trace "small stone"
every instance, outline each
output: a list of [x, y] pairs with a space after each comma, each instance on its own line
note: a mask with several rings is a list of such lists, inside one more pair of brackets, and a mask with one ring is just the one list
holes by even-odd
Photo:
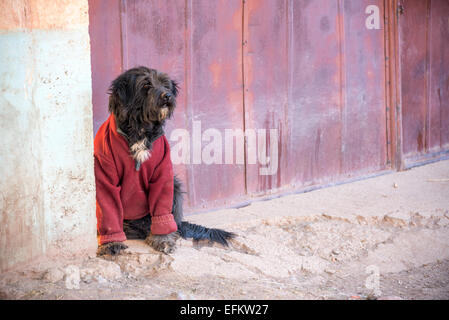
[[111, 280], [116, 280], [122, 277], [122, 275], [121, 270], [119, 265], [113, 262], [109, 262], [109, 263], [104, 264], [102, 270], [100, 270], [100, 274], [106, 279]]
[[67, 289], [78, 289], [80, 288], [79, 283], [80, 285], [80, 271], [78, 267], [74, 265], [69, 265], [65, 270], [65, 285]]
[[398, 188], [398, 184], [396, 183], [394, 183], [393, 186], [394, 188]]
[[88, 284], [92, 283], [93, 279], [92, 276], [88, 275], [88, 276], [82, 278], [82, 280], [83, 282]]
[[437, 225], [441, 227], [445, 227], [449, 225], [449, 219], [443, 219], [445, 218], [438, 220]]
[[171, 293], [168, 297], [168, 299], [173, 300], [194, 300], [194, 298], [190, 295], [188, 295], [180, 291], [179, 292], [175, 292]]
[[332, 254], [337, 255], [341, 254], [340, 253], [340, 251], [336, 249], [334, 249], [333, 251], [332, 249]]
[[378, 299], [378, 295], [377, 294], [373, 292], [374, 293], [371, 293], [366, 296], [366, 300], [376, 300]]
[[51, 283], [55, 283], [63, 279], [65, 274], [61, 269], [57, 268], [52, 268], [48, 270], [47, 271], [43, 277], [44, 280], [49, 282]]
[[96, 279], [98, 283], [102, 284], [106, 284], [108, 281], [100, 275], [96, 276], [95, 279]]
[[84, 268], [80, 270], [81, 277], [83, 281], [88, 283], [97, 278], [98, 275], [105, 279], [110, 281], [119, 279], [123, 276], [119, 265], [115, 262], [109, 261], [102, 259], [96, 258], [88, 261]]
[[176, 294], [177, 300], [186, 300], [187, 298], [187, 297], [183, 292], [179, 292]]
[[148, 260], [148, 255], [144, 254], [140, 254], [138, 257], [138, 262], [141, 264], [145, 264], [147, 263], [149, 259]]
[[324, 271], [329, 274], [331, 274], [331, 275], [336, 273], [336, 270], [332, 269], [325, 269]]
[[80, 270], [80, 276], [82, 281], [86, 283], [91, 283], [93, 279], [94, 270], [90, 268], [85, 268]]

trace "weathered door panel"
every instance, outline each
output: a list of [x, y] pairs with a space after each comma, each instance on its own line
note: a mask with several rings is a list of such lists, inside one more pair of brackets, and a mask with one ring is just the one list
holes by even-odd
[[420, 153], [425, 153], [426, 145], [426, 126], [427, 68], [427, 17], [428, 1], [424, 0], [419, 0], [415, 1], [407, 1], [406, 6], [407, 13], [400, 16], [400, 36], [401, 58], [402, 107], [403, 129], [403, 149], [404, 155], [408, 156]]
[[[191, 123], [200, 124], [204, 137], [192, 137], [193, 145], [201, 142], [202, 158], [201, 164], [195, 164], [193, 159], [190, 168], [194, 182], [193, 192], [194, 204], [197, 208], [207, 208], [227, 206], [245, 196], [245, 170], [244, 163], [239, 164], [234, 161], [230, 164], [225, 164], [225, 147], [224, 135], [226, 129], [243, 129], [242, 54], [242, 9], [240, 0], [213, 1], [211, 0], [191, 1], [191, 29], [189, 58], [191, 62], [190, 68], [189, 91], [190, 96], [189, 101], [190, 112], [187, 116]], [[217, 157], [219, 163], [208, 164], [207, 156], [215, 153], [219, 148], [222, 152], [221, 157]], [[214, 151], [208, 152], [208, 146], [213, 145], [219, 147]], [[213, 138], [206, 137], [206, 133], [219, 134]]]
[[[247, 178], [248, 192], [258, 194], [271, 192], [280, 189], [299, 188], [378, 171], [387, 168], [387, 139], [385, 93], [385, 56], [383, 14], [383, 1], [288, 1], [282, 0], [266, 2], [247, 0], [244, 7], [244, 59], [246, 128], [278, 129], [279, 141], [277, 153], [279, 167], [275, 175], [260, 175], [260, 166], [247, 165]], [[367, 8], [374, 5], [377, 15], [374, 27], [370, 30], [366, 25], [366, 20], [373, 12], [366, 13]]]
[[[140, 65], [144, 65], [166, 72], [180, 84], [180, 93], [174, 119], [168, 122], [166, 137], [170, 138], [173, 129], [186, 129], [190, 135], [190, 152], [188, 163], [175, 164], [175, 171], [186, 184], [187, 198], [187, 205], [196, 208], [226, 206], [230, 200], [244, 196], [245, 190], [244, 165], [233, 165], [213, 164], [205, 163], [202, 152], [212, 143], [219, 143], [213, 139], [202, 141], [202, 133], [209, 129], [214, 129], [223, 134], [225, 129], [243, 128], [241, 56], [241, 4], [240, 0], [226, 1], [161, 1], [122, 1], [122, 28], [124, 69]], [[172, 146], [182, 141], [171, 141]]]
[[430, 115], [430, 141], [429, 146], [432, 151], [436, 151], [449, 150], [449, 1], [436, 0], [432, 1], [430, 20], [430, 62], [430, 95], [429, 99]]
[[134, 67], [142, 65], [146, 66], [167, 72], [174, 78], [183, 84], [185, 75], [185, 27], [186, 10], [185, 3], [177, 0], [133, 1], [121, 0], [121, 19], [123, 50], [123, 66], [124, 70]]
[[94, 127], [94, 133], [96, 133], [101, 125], [109, 116], [108, 107], [108, 96], [107, 91], [112, 80], [122, 72], [122, 56], [121, 39], [120, 16], [120, 0], [97, 0], [93, 1], [89, 1], [89, 28], [91, 55], [92, 85], [92, 95]]
[[403, 9], [403, 13], [399, 18], [399, 28], [401, 75], [401, 82], [403, 142], [403, 149], [406, 166], [410, 166], [433, 157], [438, 157], [438, 153], [449, 151], [449, 22], [447, 18], [449, 14], [449, 2], [444, 0], [407, 0], [401, 2]]
[[430, 78], [430, 95], [429, 99], [430, 117], [430, 141], [429, 146], [432, 152], [438, 151], [449, 150], [449, 1], [439, 0], [433, 0], [431, 5], [430, 26]]
[[341, 132], [342, 128], [341, 117], [341, 71], [339, 5], [338, 1], [321, 1], [293, 1], [291, 9], [290, 59], [289, 100], [288, 117], [290, 121], [290, 135], [287, 150], [289, 176], [294, 187], [323, 183], [337, 177], [341, 169]]
[[[265, 150], [264, 155], [268, 158], [277, 157], [270, 160], [277, 162], [277, 170], [272, 174], [260, 174], [264, 167], [269, 169], [269, 165], [258, 154], [256, 162], [247, 153], [247, 191], [252, 194], [263, 194], [270, 190], [280, 189], [285, 183], [283, 169], [287, 167], [286, 158], [287, 151], [288, 123], [292, 120], [287, 117], [289, 67], [288, 62], [288, 31], [287, 27], [288, 11], [288, 2], [284, 0], [268, 1], [249, 0], [244, 3], [244, 40], [243, 44], [244, 60], [243, 66], [245, 85], [244, 95], [245, 99], [245, 128], [246, 132], [252, 131], [256, 136], [256, 141], [265, 138], [264, 146]], [[271, 150], [270, 139], [278, 139], [278, 145], [276, 150]], [[247, 150], [253, 147], [254, 140], [247, 138]], [[270, 129], [277, 129], [277, 137], [272, 136]]]
[[341, 36], [342, 76], [341, 82], [342, 92], [342, 173], [346, 176], [356, 176], [385, 169], [387, 165], [387, 139], [385, 67], [384, 10], [384, 1], [361, 0], [357, 1], [341, 1], [342, 6], [340, 15], [343, 25]]

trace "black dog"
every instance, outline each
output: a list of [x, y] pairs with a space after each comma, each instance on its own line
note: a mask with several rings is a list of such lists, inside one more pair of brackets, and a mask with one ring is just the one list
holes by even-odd
[[[178, 85], [164, 73], [144, 67], [137, 67], [124, 72], [113, 81], [110, 87], [109, 110], [114, 117], [118, 133], [125, 139], [129, 147], [129, 155], [134, 161], [136, 171], [140, 170], [143, 163], [151, 157], [153, 143], [164, 135], [164, 125], [166, 120], [172, 116], [176, 105], [176, 97], [178, 93]], [[164, 235], [151, 233], [151, 214], [135, 220], [123, 220], [123, 231], [128, 239], [145, 239], [148, 244], [157, 250], [166, 253], [172, 253], [175, 248], [176, 239], [180, 236], [184, 238], [192, 238], [196, 240], [207, 240], [227, 246], [229, 239], [233, 238], [235, 234], [219, 229], [208, 228], [183, 221], [183, 194], [181, 182], [174, 176], [173, 187], [173, 199], [172, 212], [178, 231]], [[128, 247], [121, 241], [112, 241], [99, 246], [97, 254], [117, 254]], [[97, 181], [97, 200], [99, 185]]]

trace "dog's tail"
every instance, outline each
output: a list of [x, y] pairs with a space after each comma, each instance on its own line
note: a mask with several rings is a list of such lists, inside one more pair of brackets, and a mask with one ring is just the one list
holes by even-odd
[[212, 242], [216, 242], [228, 247], [228, 241], [236, 236], [236, 234], [220, 229], [213, 228], [209, 228], [199, 225], [183, 221], [183, 208], [182, 210], [183, 197], [182, 184], [176, 176], [174, 179], [174, 189], [173, 212], [174, 217], [178, 227], [178, 231], [181, 237], [185, 239], [189, 238], [193, 238], [194, 241], [204, 240], [208, 240]]
[[212, 242], [216, 242], [228, 247], [228, 241], [236, 236], [234, 233], [223, 230], [222, 229], [210, 228], [195, 224], [184, 221], [183, 220], [179, 226], [178, 224], [178, 231], [182, 238], [186, 239], [187, 238], [192, 238], [196, 241], [201, 240], [208, 240]]

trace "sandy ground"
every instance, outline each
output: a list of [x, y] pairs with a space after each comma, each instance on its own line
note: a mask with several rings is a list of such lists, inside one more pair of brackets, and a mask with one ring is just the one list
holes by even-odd
[[177, 251], [171, 255], [158, 254], [140, 241], [128, 241], [129, 248], [122, 256], [101, 258], [80, 256], [64, 260], [40, 262], [0, 276], [0, 298], [7, 299], [379, 299], [449, 299], [449, 160], [405, 171], [301, 194], [292, 195], [272, 200], [255, 202], [245, 208], [224, 210], [186, 217], [189, 221], [209, 226], [220, 227], [236, 232], [239, 236], [228, 249], [180, 239]]

